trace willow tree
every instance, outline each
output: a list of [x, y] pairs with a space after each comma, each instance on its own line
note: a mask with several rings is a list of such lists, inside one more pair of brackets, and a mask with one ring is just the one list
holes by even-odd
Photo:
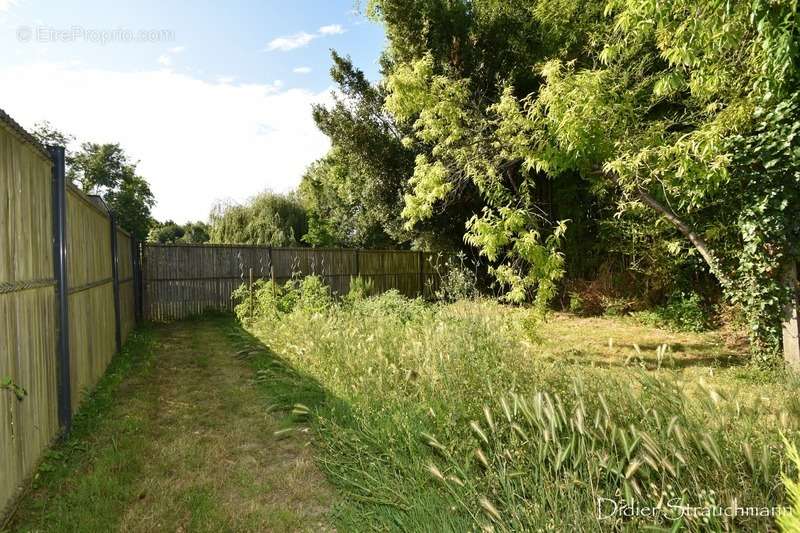
[[[532, 293], [542, 306], [550, 297], [563, 267], [559, 246], [569, 222], [544, 224], [535, 191], [536, 177], [543, 173], [555, 179], [572, 170], [591, 181], [595, 194], [613, 198], [619, 217], [642, 211], [654, 213], [653, 224], [669, 224], [685, 244], [675, 244], [673, 253], [699, 256], [732, 299], [744, 302], [758, 350], [775, 351], [780, 303], [786, 295], [779, 282], [781, 265], [797, 252], [789, 244], [798, 242], [797, 213], [800, 185], [797, 126], [797, 67], [798, 33], [796, 0], [738, 2], [673, 0], [669, 2], [618, 0], [607, 2], [558, 1], [510, 2], [479, 0], [469, 2], [374, 1], [374, 15], [400, 17], [397, 7], [430, 9], [430, 5], [462, 5], [467, 19], [465, 39], [452, 41], [449, 57], [466, 55], [463, 49], [480, 41], [473, 36], [477, 22], [499, 16], [514, 17], [540, 46], [519, 60], [536, 78], [521, 91], [513, 76], [496, 77], [497, 97], [488, 98], [469, 71], [435, 49], [406, 51], [389, 76], [386, 108], [399, 120], [413, 124], [413, 134], [405, 143], [429, 146], [429, 153], [417, 156], [411, 194], [406, 196], [404, 215], [410, 223], [426, 217], [464, 182], [476, 184], [487, 204], [483, 212], [468, 220], [465, 239], [481, 249], [488, 258], [502, 261], [494, 270], [499, 280], [509, 285], [511, 299], [521, 299]], [[520, 59], [520, 37], [513, 33], [505, 35], [509, 53]]]

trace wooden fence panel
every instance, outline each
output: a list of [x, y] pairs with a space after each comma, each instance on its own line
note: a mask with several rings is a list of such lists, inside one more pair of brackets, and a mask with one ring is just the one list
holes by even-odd
[[431, 293], [429, 286], [438, 287], [438, 270], [430, 266], [434, 254], [397, 250], [371, 250], [296, 248], [275, 248], [247, 245], [149, 245], [144, 246], [143, 273], [144, 281], [145, 317], [155, 321], [177, 319], [210, 310], [230, 311], [233, 307], [231, 293], [249, 279], [250, 268], [255, 279], [269, 279], [273, 274], [277, 282], [286, 282], [294, 276], [320, 275], [335, 294], [343, 295], [349, 291], [350, 279], [358, 275], [371, 281], [376, 293], [394, 289], [410, 297]]
[[[54, 204], [59, 196], [54, 187], [64, 168], [55, 169], [54, 162], [60, 160], [59, 151], [53, 157], [0, 109], [0, 381], [8, 380], [27, 392], [19, 400], [14, 389], [0, 388], [0, 521], [36, 467], [44, 451], [68, 420], [59, 418], [59, 401], [66, 398], [66, 385], [70, 385], [72, 413], [78, 409], [83, 392], [94, 387], [105, 371], [116, 350], [116, 322], [112, 268], [111, 219], [105, 206], [88, 197], [70, 183], [65, 189], [67, 317], [69, 340], [69, 382], [60, 390], [59, 368], [60, 306], [54, 248], [58, 240], [54, 228], [63, 220]], [[120, 332], [123, 340], [135, 325], [134, 270], [131, 236], [121, 229], [117, 234], [120, 289]]]
[[28, 393], [20, 402], [12, 391], [0, 389], [0, 511], [17, 495], [21, 484], [33, 471], [43, 451], [58, 432], [55, 343], [56, 334], [54, 281], [52, 247], [52, 168], [50, 160], [39, 148], [26, 141], [18, 130], [6, 121], [0, 120], [0, 380], [9, 378]]
[[77, 410], [86, 391], [91, 389], [103, 374], [116, 349], [110, 223], [108, 214], [75, 187], [67, 186], [67, 261], [69, 293], [69, 335], [72, 406], [73, 412]]

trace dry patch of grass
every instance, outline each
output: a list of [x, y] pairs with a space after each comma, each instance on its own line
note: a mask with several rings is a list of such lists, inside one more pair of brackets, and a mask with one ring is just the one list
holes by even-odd
[[[300, 431], [281, 438], [274, 435], [283, 423], [268, 413], [266, 399], [252, 381], [252, 371], [238, 358], [222, 331], [224, 320], [181, 322], [156, 328], [154, 353], [146, 371], [134, 374], [113, 394], [117, 398], [93, 432], [66, 445], [86, 450], [63, 466], [51, 467], [61, 472], [55, 479], [42, 478], [43, 482], [20, 513], [15, 530], [80, 531], [322, 531], [331, 529], [326, 520], [333, 495], [311, 459], [307, 437]], [[121, 425], [131, 428], [120, 432]]]

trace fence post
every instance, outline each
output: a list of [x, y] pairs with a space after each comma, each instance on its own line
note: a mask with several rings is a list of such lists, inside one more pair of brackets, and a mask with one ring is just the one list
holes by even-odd
[[131, 251], [132, 271], [134, 295], [134, 309], [135, 323], [138, 324], [141, 322], [140, 301], [141, 296], [140, 292], [141, 288], [140, 282], [139, 243], [135, 237], [131, 237]]
[[424, 298], [424, 252], [420, 251], [418, 252], [419, 266], [419, 295]]
[[52, 194], [54, 276], [56, 283], [56, 297], [58, 321], [57, 337], [58, 407], [59, 422], [65, 436], [70, 432], [72, 411], [71, 400], [71, 381], [69, 343], [67, 253], [66, 202], [65, 148], [58, 146], [49, 146], [53, 167]]
[[794, 369], [800, 371], [800, 322], [798, 319], [798, 291], [797, 264], [793, 261], [785, 267], [784, 276], [784, 281], [791, 290], [791, 298], [784, 308], [783, 337], [783, 346], [784, 358], [789, 365]]
[[109, 211], [110, 220], [111, 242], [111, 261], [112, 267], [113, 293], [115, 320], [115, 330], [116, 352], [121, 352], [122, 344], [120, 301], [119, 272], [119, 260], [118, 247], [117, 224], [115, 216], [113, 212]]
[[138, 293], [139, 297], [138, 306], [139, 304], [138, 311], [140, 320], [144, 321], [145, 319], [144, 311], [145, 307], [144, 300], [145, 296], [148, 295], [148, 301], [151, 297], [148, 293], [148, 288], [144, 274], [144, 273], [147, 268], [147, 259], [146, 257], [147, 243], [139, 241], [137, 249], [138, 285], [139, 283]]
[[355, 251], [355, 276], [356, 278], [360, 277], [360, 260], [359, 251], [357, 248]]

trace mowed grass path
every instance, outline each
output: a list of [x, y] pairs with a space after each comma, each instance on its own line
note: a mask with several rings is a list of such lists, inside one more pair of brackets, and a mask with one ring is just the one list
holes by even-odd
[[118, 358], [76, 422], [72, 438], [52, 451], [37, 475], [33, 491], [21, 504], [10, 531], [174, 531], [323, 531], [331, 529], [327, 518], [333, 494], [314, 464], [305, 434], [297, 431], [274, 434], [289, 422], [267, 409], [269, 398], [253, 382], [253, 370], [239, 358], [225, 333], [230, 319], [212, 319], [159, 326], [136, 333], [122, 356]]

